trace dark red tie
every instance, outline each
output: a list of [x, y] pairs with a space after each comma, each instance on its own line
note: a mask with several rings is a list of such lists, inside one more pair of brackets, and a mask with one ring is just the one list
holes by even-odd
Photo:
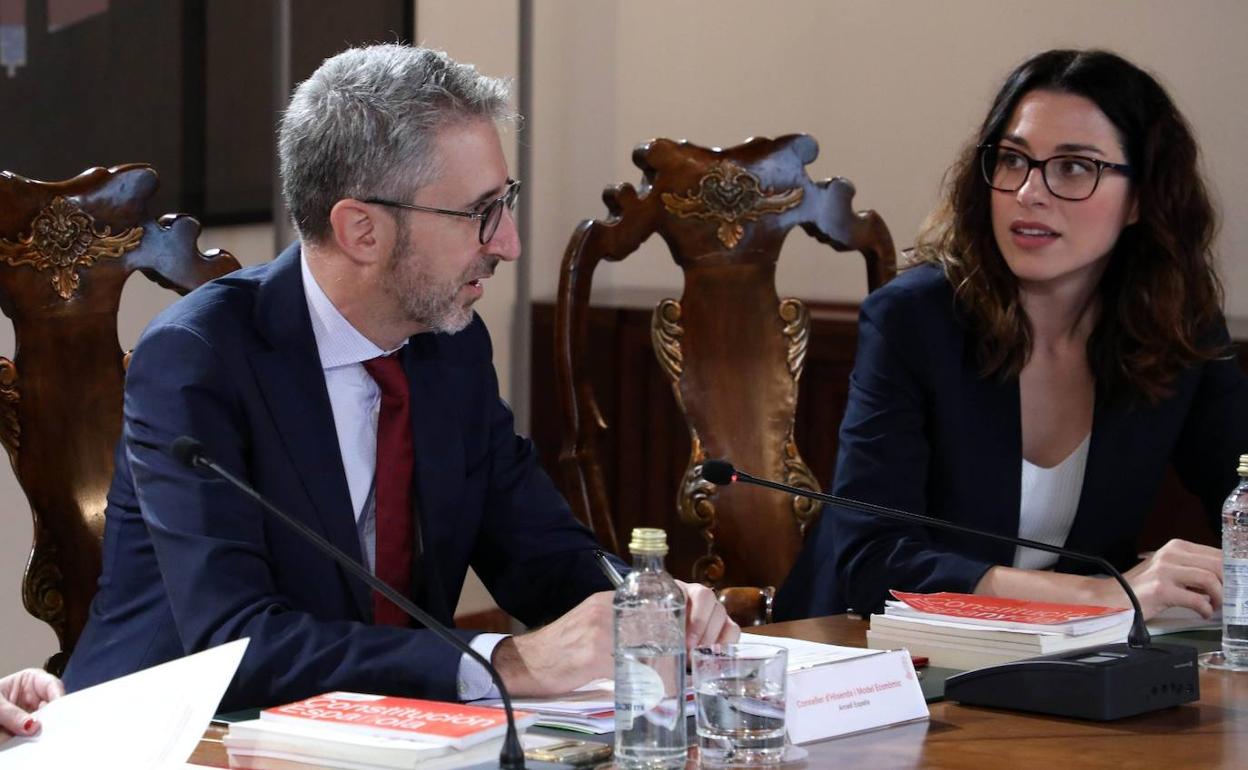
[[[410, 595], [414, 531], [414, 508], [412, 502], [412, 481], [414, 466], [414, 453], [411, 427], [410, 394], [407, 378], [396, 353], [362, 362], [381, 390], [381, 406], [378, 420], [375, 489], [375, 575], [405, 596]], [[410, 620], [403, 611], [378, 593], [373, 593], [374, 623], [406, 626]]]

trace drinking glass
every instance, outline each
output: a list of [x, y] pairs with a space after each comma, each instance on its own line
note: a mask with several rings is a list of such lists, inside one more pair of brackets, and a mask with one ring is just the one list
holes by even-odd
[[777, 646], [750, 643], [717, 645], [692, 650], [692, 676], [696, 702], [697, 729], [700, 761], [708, 765], [772, 765], [782, 763], [785, 755], [785, 694], [787, 650]]

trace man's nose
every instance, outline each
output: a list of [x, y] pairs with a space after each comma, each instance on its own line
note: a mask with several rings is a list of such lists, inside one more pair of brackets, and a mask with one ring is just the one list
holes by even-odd
[[504, 208], [498, 227], [492, 238], [486, 245], [489, 252], [506, 261], [513, 261], [519, 258], [521, 251], [521, 247], [517, 224], [514, 213], [511, 209]]

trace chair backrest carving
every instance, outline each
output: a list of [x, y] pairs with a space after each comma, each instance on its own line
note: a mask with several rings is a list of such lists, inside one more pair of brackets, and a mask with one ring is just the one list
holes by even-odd
[[60, 672], [84, 625], [101, 566], [100, 548], [105, 504], [113, 467], [113, 449], [120, 434], [125, 361], [117, 337], [117, 313], [126, 279], [134, 270], [180, 294], [240, 266], [228, 252], [198, 252], [199, 223], [185, 215], [152, 219], [146, 208], [159, 182], [150, 166], [134, 164], [105, 169], [95, 167], [68, 181], [47, 183], [0, 171], [0, 308], [13, 322], [16, 347], [13, 359], [0, 357], [0, 438], [33, 510], [34, 542], [21, 589], [26, 610], [54, 628], [61, 650], [46, 663], [50, 671]]
[[692, 449], [676, 501], [680, 520], [699, 529], [706, 550], [687, 577], [713, 585], [779, 585], [791, 567], [815, 509], [806, 501], [742, 485], [719, 489], [699, 479], [699, 465], [707, 458], [728, 458], [745, 470], [809, 489], [820, 488], [794, 442], [794, 415], [809, 333], [809, 313], [800, 299], [779, 297], [775, 288], [775, 265], [787, 232], [795, 226], [838, 251], [857, 250], [865, 257], [869, 290], [883, 284], [895, 273], [895, 254], [890, 234], [877, 213], [852, 211], [853, 186], [843, 178], [812, 182], [804, 168], [817, 157], [817, 142], [805, 134], [753, 140], [726, 150], [661, 139], [640, 145], [632, 157], [644, 175], [639, 189], [625, 183], [603, 192], [609, 218], [581, 222], [565, 251], [560, 278], [556, 324], [556, 372], [564, 424], [562, 461], [566, 490], [575, 511], [617, 554], [626, 540], [609, 509], [598, 446], [605, 429], [586, 370], [587, 318], [593, 271], [601, 261], [622, 261], [655, 232], [662, 237], [685, 278], [682, 298], [662, 300], [653, 312], [653, 347], [688, 425]]

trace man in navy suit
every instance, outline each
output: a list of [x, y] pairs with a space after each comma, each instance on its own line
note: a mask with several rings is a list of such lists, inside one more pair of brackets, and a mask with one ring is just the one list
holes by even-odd
[[[337, 689], [450, 699], [486, 697], [493, 687], [481, 667], [428, 632], [394, 616], [394, 609], [226, 483], [182, 467], [167, 451], [183, 434], [201, 440], [207, 454], [383, 577], [448, 624], [471, 565], [503, 608], [536, 630], [516, 637], [458, 632], [496, 665], [513, 695], [565, 691], [612, 672], [610, 587], [592, 559], [596, 544], [536, 464], [531, 443], [515, 435], [510, 412], [499, 396], [488, 333], [471, 309], [499, 262], [519, 258], [519, 239], [511, 212], [520, 185], [509, 178], [496, 123], [509, 117], [506, 85], [438, 52], [387, 44], [347, 51], [326, 61], [295, 93], [281, 126], [280, 151], [284, 195], [301, 240], [269, 264], [248, 268], [202, 287], [161, 314], [142, 335], [127, 373], [124, 426], [107, 513], [101, 586], [65, 677], [71, 691], [243, 636], [252, 641], [222, 707], [263, 706]], [[733, 640], [738, 632], [708, 589], [689, 585], [689, 643]]]

